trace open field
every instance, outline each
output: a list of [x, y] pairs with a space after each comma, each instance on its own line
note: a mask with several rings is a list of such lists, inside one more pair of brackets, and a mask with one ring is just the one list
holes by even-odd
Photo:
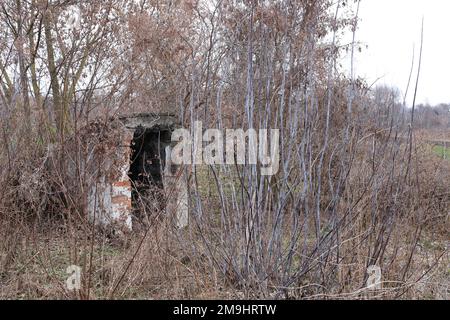
[[[439, 156], [445, 159], [450, 159], [450, 148], [446, 148], [443, 146], [435, 146], [434, 148], [433, 146], [433, 151]], [[449, 143], [450, 145], [450, 140]]]

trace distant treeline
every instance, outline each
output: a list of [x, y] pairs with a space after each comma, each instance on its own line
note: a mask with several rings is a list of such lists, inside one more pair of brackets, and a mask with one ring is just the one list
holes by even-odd
[[418, 105], [416, 110], [417, 114], [417, 126], [424, 129], [443, 128], [450, 128], [450, 104], [446, 104], [442, 103], [434, 106], [427, 104], [422, 104]]
[[[378, 125], [382, 127], [389, 126], [392, 119], [398, 124], [407, 125], [411, 123], [412, 117], [411, 118], [412, 107], [404, 102], [404, 98], [398, 89], [386, 86], [379, 86], [371, 91], [369, 107], [370, 105], [371, 111], [376, 113], [374, 118], [377, 119]], [[423, 104], [417, 104], [414, 108], [414, 127], [417, 129], [445, 129], [450, 128], [450, 103], [442, 103], [437, 105]]]

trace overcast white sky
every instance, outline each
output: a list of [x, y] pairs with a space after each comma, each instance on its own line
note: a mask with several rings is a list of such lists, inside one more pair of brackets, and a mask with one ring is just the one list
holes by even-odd
[[[362, 0], [360, 10], [360, 24], [356, 36], [358, 40], [370, 46], [356, 55], [356, 60], [355, 70], [356, 74], [365, 78], [369, 84], [380, 77], [384, 77], [377, 83], [394, 85], [403, 92], [406, 88], [411, 66], [413, 44], [415, 44], [416, 52], [415, 72], [413, 76], [415, 81], [419, 54], [421, 21], [423, 15], [425, 20], [424, 46], [421, 75], [418, 94], [418, 103], [427, 102], [434, 104], [443, 102], [450, 103], [450, 0]], [[412, 101], [413, 90], [410, 90], [408, 102]]]

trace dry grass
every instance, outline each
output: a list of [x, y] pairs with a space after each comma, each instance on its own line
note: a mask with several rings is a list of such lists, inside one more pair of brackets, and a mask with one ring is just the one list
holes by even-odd
[[[194, 223], [188, 229], [181, 231], [175, 229], [164, 220], [150, 226], [147, 232], [142, 231], [120, 239], [112, 238], [93, 228], [88, 232], [81, 227], [69, 228], [64, 221], [31, 222], [23, 221], [16, 223], [7, 219], [2, 219], [1, 233], [3, 239], [0, 254], [1, 260], [0, 299], [102, 299], [106, 298], [125, 299], [207, 299], [216, 298], [231, 299], [267, 297], [275, 297], [281, 287], [269, 283], [266, 292], [254, 291], [250, 293], [221, 271], [215, 261], [221, 248], [207, 248], [201, 238], [214, 235], [203, 235]], [[318, 287], [323, 287], [324, 283], [317, 282], [314, 270], [304, 276], [298, 284], [283, 289], [285, 297], [308, 299], [373, 299], [380, 298], [449, 299], [450, 292], [449, 245], [449, 211], [450, 195], [440, 194], [447, 192], [450, 179], [450, 164], [439, 160], [426, 145], [417, 149], [422, 198], [416, 202], [425, 219], [423, 232], [415, 239], [417, 227], [409, 222], [415, 216], [406, 216], [397, 221], [397, 226], [385, 250], [385, 256], [381, 262], [383, 267], [383, 291], [369, 292], [361, 288], [365, 278], [367, 254], [373, 240], [368, 234], [371, 214], [367, 209], [370, 198], [360, 203], [357, 214], [343, 237], [340, 254], [342, 258], [339, 264], [329, 263], [326, 268], [330, 269], [326, 292], [319, 293]], [[83, 289], [76, 293], [70, 292], [65, 288], [66, 268], [73, 264], [83, 266]], [[410, 257], [412, 245], [416, 246], [405, 281], [400, 281], [405, 263]], [[202, 196], [211, 205], [219, 200], [217, 195], [210, 196], [205, 191]], [[314, 247], [314, 236], [310, 235], [309, 246]], [[200, 181], [204, 188], [208, 180], [203, 177]], [[216, 246], [225, 245], [216, 238]]]
[[[279, 1], [212, 1], [151, 1], [107, 0], [100, 2], [73, 1], [41, 7], [32, 2], [7, 0], [0, 16], [0, 26], [7, 31], [0, 45], [0, 222], [0, 299], [207, 299], [211, 298], [338, 299], [449, 299], [449, 254], [450, 162], [433, 152], [430, 142], [449, 138], [449, 131], [415, 130], [414, 114], [387, 88], [371, 90], [363, 81], [337, 72], [344, 51], [355, 53], [358, 44], [343, 45], [338, 41], [343, 30], [357, 30], [359, 2], [289, 1], [282, 6]], [[87, 195], [105, 172], [105, 163], [118, 161], [117, 142], [123, 140], [108, 121], [119, 113], [148, 112], [175, 110], [183, 126], [193, 128], [195, 119], [202, 120], [205, 128], [278, 128], [280, 132], [280, 171], [272, 177], [261, 176], [258, 166], [202, 167], [189, 179], [190, 226], [178, 231], [159, 208], [142, 214], [150, 218], [130, 234], [116, 235], [113, 231], [94, 227], [88, 220]], [[63, 30], [51, 18], [60, 16], [69, 5], [80, 5], [86, 22], [77, 30]], [[72, 264], [82, 267], [82, 288], [77, 292], [66, 290], [66, 268]], [[369, 266], [380, 266], [384, 288], [376, 293], [366, 291]], [[29, 28], [29, 36], [17, 41], [15, 26]], [[110, 20], [113, 11], [118, 17]]]

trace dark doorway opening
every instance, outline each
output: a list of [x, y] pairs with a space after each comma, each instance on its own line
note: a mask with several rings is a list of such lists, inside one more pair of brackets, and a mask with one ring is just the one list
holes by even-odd
[[163, 186], [163, 177], [165, 165], [166, 153], [166, 147], [170, 145], [171, 133], [169, 130], [160, 130], [148, 129], [140, 127], [135, 130], [132, 143], [131, 162], [129, 176], [132, 183], [132, 204], [135, 217], [140, 219], [161, 213], [165, 206], [165, 200]]

